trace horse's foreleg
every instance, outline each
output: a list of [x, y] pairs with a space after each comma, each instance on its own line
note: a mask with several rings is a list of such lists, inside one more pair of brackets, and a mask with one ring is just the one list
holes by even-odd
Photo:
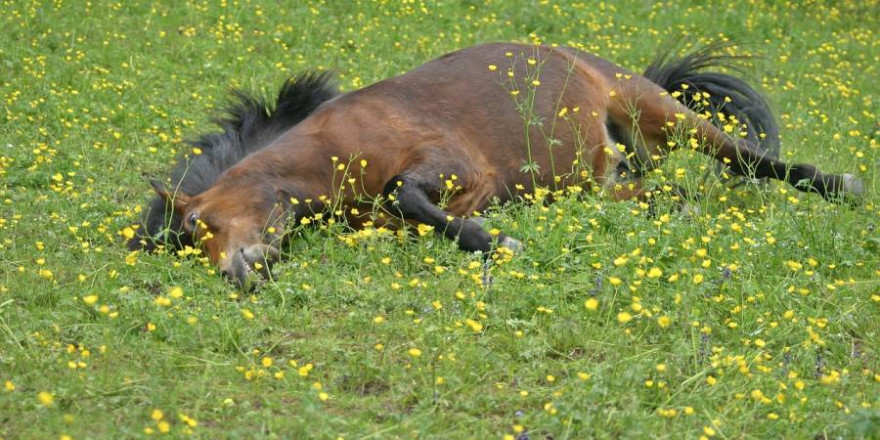
[[391, 214], [406, 220], [412, 220], [432, 226], [435, 230], [451, 240], [457, 240], [459, 248], [466, 251], [476, 251], [487, 252], [491, 250], [495, 244], [506, 247], [515, 251], [521, 250], [523, 246], [521, 242], [502, 233], [493, 235], [483, 229], [477, 221], [454, 216], [442, 210], [431, 201], [428, 193], [434, 193], [436, 189], [416, 178], [409, 178], [405, 176], [397, 176], [387, 183], [384, 192], [389, 201], [387, 207]]

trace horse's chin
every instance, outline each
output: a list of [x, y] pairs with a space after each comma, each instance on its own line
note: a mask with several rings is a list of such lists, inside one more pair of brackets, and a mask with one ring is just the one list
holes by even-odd
[[279, 250], [273, 246], [265, 244], [258, 244], [245, 248], [241, 251], [245, 265], [249, 269], [251, 273], [257, 273], [263, 280], [267, 280], [271, 278], [271, 267], [278, 259], [280, 255]]
[[221, 264], [221, 273], [243, 290], [249, 290], [266, 281], [271, 279], [271, 266], [278, 260], [279, 252], [277, 248], [264, 244], [257, 244], [240, 248], [236, 251]]

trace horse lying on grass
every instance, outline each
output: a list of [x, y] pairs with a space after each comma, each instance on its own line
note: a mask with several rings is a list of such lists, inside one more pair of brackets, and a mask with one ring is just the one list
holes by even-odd
[[[503, 233], [492, 235], [467, 215], [484, 209], [494, 199], [504, 202], [543, 186], [558, 189], [575, 186], [602, 188], [614, 199], [644, 199], [650, 195], [641, 180], [671, 150], [684, 144], [725, 164], [734, 175], [782, 180], [801, 191], [815, 192], [831, 202], [856, 203], [864, 191], [862, 181], [849, 174], [827, 174], [808, 164], [789, 165], [777, 160], [777, 126], [763, 98], [745, 82], [731, 75], [703, 70], [728, 65], [733, 57], [715, 54], [727, 45], [712, 45], [677, 59], [662, 53], [642, 76], [590, 54], [571, 48], [496, 43], [477, 46], [447, 54], [407, 73], [331, 99], [324, 77], [307, 76], [285, 86], [272, 117], [256, 101], [244, 99], [221, 135], [208, 135], [197, 144], [209, 151], [205, 164], [189, 164], [216, 181], [201, 179], [192, 184], [179, 165], [172, 191], [157, 181], [151, 182], [158, 195], [147, 215], [145, 233], [131, 242], [133, 248], [147, 246], [169, 216], [172, 231], [184, 230], [179, 244], [198, 243], [225, 275], [244, 288], [254, 272], [268, 279], [270, 264], [278, 258], [284, 225], [334, 212], [356, 229], [370, 220], [375, 227], [393, 219], [428, 224], [467, 251], [488, 251], [497, 245], [519, 250], [521, 242]], [[303, 111], [289, 112], [284, 96], [294, 87]], [[734, 139], [718, 126], [728, 125], [748, 132]], [[377, 201], [389, 216], [368, 217]], [[722, 110], [726, 120], [710, 119], [709, 113]], [[224, 157], [241, 160], [212, 160], [215, 150]]]

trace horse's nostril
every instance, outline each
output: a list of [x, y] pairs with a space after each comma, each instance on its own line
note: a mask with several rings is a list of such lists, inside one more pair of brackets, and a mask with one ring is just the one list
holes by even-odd
[[232, 270], [228, 269], [222, 269], [220, 272], [223, 277], [229, 279], [234, 279], [234, 275]]

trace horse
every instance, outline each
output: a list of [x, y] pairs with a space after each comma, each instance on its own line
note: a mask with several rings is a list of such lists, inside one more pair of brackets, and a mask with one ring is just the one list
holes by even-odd
[[[222, 131], [205, 134], [198, 138], [187, 142], [191, 151], [199, 151], [198, 155], [190, 154], [179, 158], [172, 172], [171, 187], [186, 194], [197, 195], [211, 187], [223, 172], [242, 160], [246, 156], [267, 146], [281, 134], [304, 119], [322, 103], [338, 95], [328, 73], [306, 71], [285, 81], [277, 95], [274, 104], [239, 90], [232, 90], [233, 99], [225, 108], [225, 116], [213, 119]], [[130, 250], [153, 251], [160, 247], [172, 251], [196, 246], [190, 234], [184, 233], [181, 214], [173, 210], [163, 197], [155, 196], [146, 207], [141, 223], [133, 226], [134, 235], [128, 240], [127, 245]]]
[[[725, 66], [733, 57], [714, 54], [727, 45], [719, 42], [679, 58], [662, 52], [642, 75], [573, 47], [491, 42], [449, 53], [406, 73], [322, 102], [310, 115], [223, 172], [210, 188], [196, 195], [181, 187], [171, 191], [158, 181], [151, 182], [156, 193], [182, 222], [182, 228], [231, 281], [244, 288], [255, 278], [270, 278], [270, 265], [279, 259], [279, 247], [288, 237], [284, 225], [309, 223], [328, 214], [342, 217], [352, 228], [410, 223], [427, 224], [466, 251], [488, 252], [500, 246], [519, 251], [523, 243], [501, 231], [488, 231], [470, 214], [484, 210], [492, 201], [513, 201], [542, 188], [596, 188], [616, 200], [648, 199], [653, 192], [642, 180], [673, 149], [685, 146], [722, 162], [729, 173], [755, 179], [773, 179], [786, 182], [802, 192], [814, 192], [831, 202], [857, 204], [864, 194], [864, 183], [851, 174], [827, 174], [811, 164], [788, 164], [778, 159], [778, 129], [766, 102], [757, 91], [733, 74], [706, 70]], [[705, 107], [726, 113], [723, 121]], [[383, 209], [378, 216], [368, 215], [377, 204]], [[737, 134], [746, 125], [745, 137]]]

